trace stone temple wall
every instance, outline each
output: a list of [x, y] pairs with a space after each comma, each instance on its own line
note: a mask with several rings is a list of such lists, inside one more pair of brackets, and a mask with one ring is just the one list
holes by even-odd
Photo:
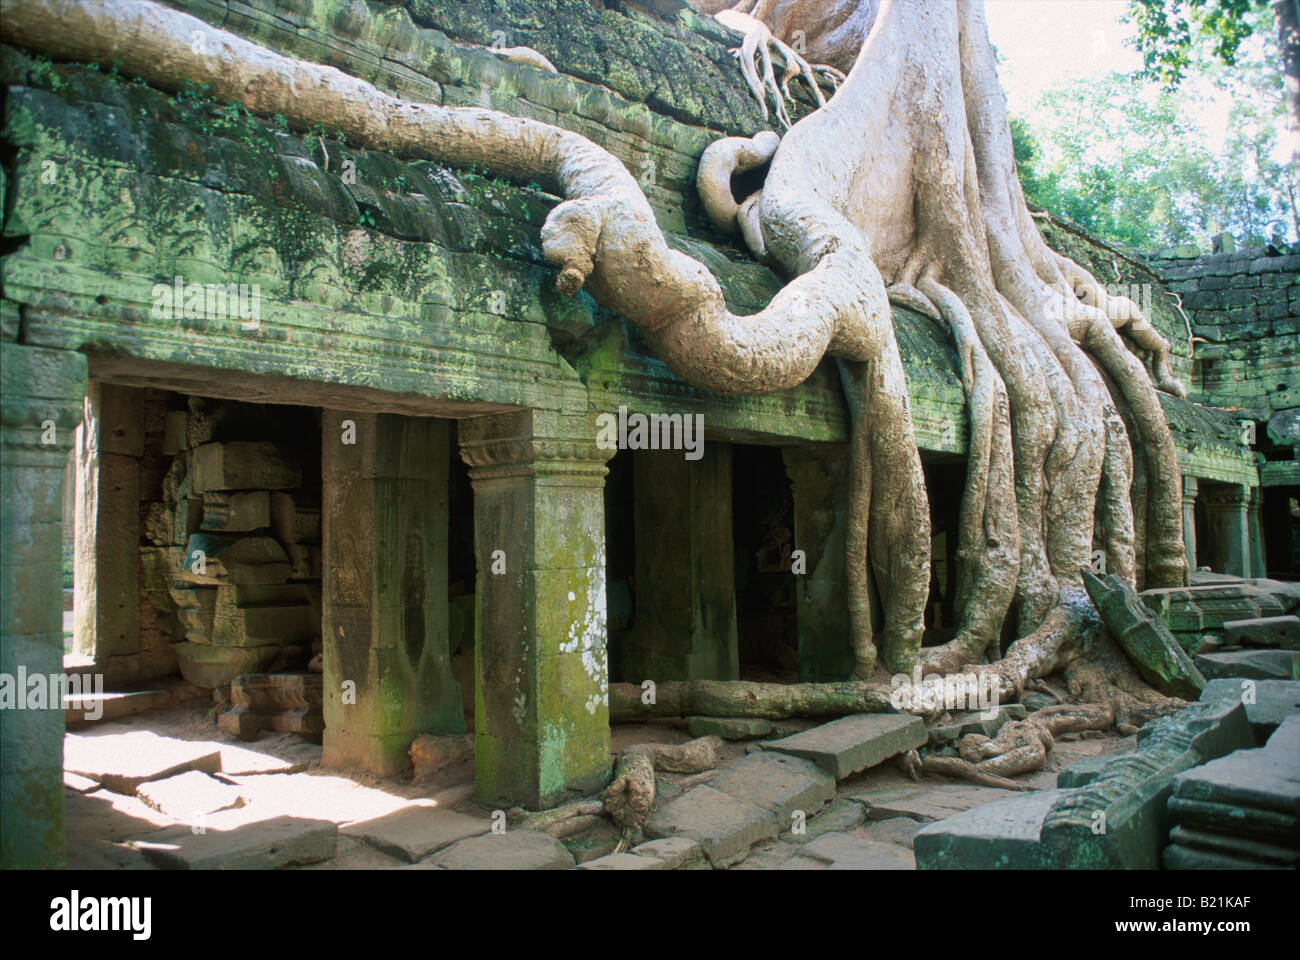
[[[537, 232], [558, 199], [539, 186], [360, 149], [328, 129], [294, 129], [283, 117], [253, 117], [194, 88], [159, 90], [102, 65], [51, 63], [39, 50], [0, 49], [5, 149], [0, 166], [0, 403], [3, 671], [60, 669], [62, 480], [78, 421], [87, 420], [86, 480], [98, 491], [123, 480], [132, 495], [105, 499], [86, 530], [98, 597], [122, 597], [131, 586], [160, 603], [145, 636], [216, 648], [218, 603], [229, 612], [287, 599], [251, 596], [320, 582], [325, 758], [386, 775], [403, 768], [414, 735], [462, 732], [472, 702], [478, 790], [483, 801], [540, 808], [609, 778], [605, 476], [611, 452], [595, 445], [594, 417], [617, 409], [704, 417], [709, 444], [776, 446], [792, 487], [794, 535], [810, 562], [795, 596], [800, 676], [826, 680], [842, 677], [847, 633], [842, 570], [848, 419], [834, 367], [825, 363], [799, 388], [759, 398], [720, 397], [684, 384], [652, 353], [636, 330], [586, 295], [559, 298]], [[784, 281], [703, 223], [693, 182], [700, 153], [716, 138], [766, 127], [727, 51], [739, 38], [679, 2], [282, 0], [172, 0], [176, 8], [284, 54], [335, 66], [410, 100], [496, 109], [573, 129], [609, 150], [640, 182], [670, 245], [706, 263], [736, 313], [762, 310]], [[737, 617], [721, 505], [731, 491], [731, 453], [696, 463], [636, 452], [628, 470], [661, 499], [635, 503], [636, 553], [625, 572], [686, 551], [715, 577], [655, 596], [666, 609], [659, 628], [642, 618], [626, 654], [684, 676], [733, 671]], [[2, 864], [56, 864], [62, 855], [61, 712], [3, 712], [4, 809], [28, 811], [32, 829], [6, 830]], [[306, 410], [320, 468], [320, 574], [306, 540], [276, 534], [275, 503], [314, 492], [310, 478], [271, 477], [279, 438], [189, 434], [203, 409], [178, 396]], [[968, 441], [964, 393], [946, 330], [900, 307], [893, 319], [906, 369], [918, 442], [927, 460], [959, 466]], [[1163, 396], [1185, 475], [1241, 491], [1224, 513], [1242, 521], [1259, 473], [1231, 412]], [[1046, 240], [1109, 283], [1151, 287], [1151, 320], [1171, 341], [1178, 375], [1194, 377], [1184, 319], [1148, 264], [1044, 218]], [[175, 283], [257, 287], [259, 319], [162, 302]], [[193, 547], [208, 542], [219, 560], [229, 549], [264, 551], [239, 565], [274, 568], [274, 582], [195, 582]], [[261, 477], [213, 486], [196, 474], [253, 454], [227, 445], [273, 440]], [[533, 45], [556, 63], [558, 75], [498, 58], [486, 46]], [[476, 551], [449, 610], [448, 538]], [[182, 613], [173, 582], [188, 577], [195, 604]], [[100, 546], [138, 544], [139, 568]], [[472, 636], [474, 683], [455, 676]], [[449, 503], [471, 512], [459, 531], [448, 523]], [[266, 492], [272, 536], [259, 521]], [[144, 423], [140, 438], [114, 425]]]

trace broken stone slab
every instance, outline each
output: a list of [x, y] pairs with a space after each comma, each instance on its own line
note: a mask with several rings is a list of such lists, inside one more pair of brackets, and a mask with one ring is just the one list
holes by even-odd
[[1267, 647], [1293, 651], [1300, 650], [1300, 616], [1292, 615], [1279, 616], [1230, 621], [1223, 624], [1223, 645], [1236, 645], [1256, 647]]
[[663, 862], [667, 869], [678, 869], [690, 862], [702, 859], [704, 855], [701, 844], [696, 840], [686, 837], [666, 837], [645, 842], [633, 848], [632, 852], [638, 855], [654, 858]]
[[444, 768], [459, 763], [466, 762], [474, 758], [474, 734], [433, 735], [425, 734], [415, 738], [410, 747], [408, 752], [414, 768], [413, 782], [420, 782], [432, 776]]
[[1178, 825], [1171, 831], [1170, 842], [1194, 850], [1199, 850], [1258, 863], [1294, 868], [1300, 861], [1300, 850], [1235, 836], [1206, 832]]
[[997, 788], [960, 784], [945, 784], [936, 786], [909, 786], [872, 791], [853, 795], [852, 799], [864, 805], [868, 819], [873, 821], [905, 817], [922, 822], [935, 822], [976, 807], [1012, 797], [1016, 792]]
[[861, 803], [845, 798], [836, 798], [820, 813], [805, 823], [801, 833], [792, 828], [790, 835], [783, 839], [796, 844], [806, 844], [827, 833], [849, 831], [862, 824], [866, 816], [866, 809]]
[[954, 715], [949, 723], [929, 728], [929, 745], [938, 746], [955, 741], [968, 734], [977, 733], [993, 739], [1004, 724], [1011, 721], [1024, 721], [1027, 716], [1027, 707], [1021, 704], [999, 704], [990, 710], [991, 716], [985, 716], [986, 711], [968, 711]]
[[451, 870], [549, 870], [568, 869], [576, 865], [574, 857], [561, 842], [541, 832], [529, 830], [509, 830], [500, 834], [490, 833], [460, 841], [437, 853], [427, 862]]
[[273, 442], [242, 442], [208, 443], [196, 447], [191, 454], [191, 475], [194, 491], [198, 493], [233, 490], [274, 490], [295, 488], [301, 486], [302, 472], [300, 466], [285, 455]]
[[609, 870], [624, 871], [647, 870], [663, 870], [668, 869], [664, 862], [653, 857], [643, 856], [630, 853], [615, 853], [593, 859], [579, 865], [577, 869], [590, 870]]
[[1286, 680], [1300, 679], [1296, 672], [1300, 669], [1300, 653], [1284, 650], [1253, 649], [1249, 650], [1199, 654], [1194, 659], [1198, 668], [1207, 680], [1223, 678], [1275, 679]]
[[1103, 581], [1085, 569], [1082, 574], [1085, 586], [1103, 621], [1142, 677], [1167, 696], [1194, 699], [1204, 687], [1205, 680], [1191, 659], [1158, 616], [1152, 613], [1134, 590], [1115, 574], [1108, 574]]
[[799, 856], [824, 861], [833, 870], [910, 870], [915, 868], [916, 862], [913, 853], [895, 844], [864, 839], [842, 832], [829, 832], [813, 840], [801, 848]]
[[1046, 866], [1040, 848], [1040, 833], [1046, 816], [1061, 795], [1061, 791], [1050, 790], [1022, 793], [973, 808], [927, 825], [919, 829], [912, 840], [917, 869], [1041, 869]]
[[193, 820], [221, 810], [242, 807], [246, 801], [239, 789], [205, 774], [194, 770], [167, 778], [143, 783], [137, 788], [136, 795], [150, 807], [168, 816]]
[[1237, 679], [1216, 679], [1208, 682], [1199, 699], [1203, 702], [1225, 700], [1244, 704], [1247, 717], [1260, 742], [1264, 741], [1290, 716], [1300, 711], [1300, 681]]
[[320, 743], [323, 735], [323, 676], [315, 673], [287, 673], [283, 674], [246, 674], [235, 677], [230, 686], [231, 709], [218, 717], [218, 728], [245, 740], [255, 740], [262, 730], [294, 733], [313, 743]]
[[889, 758], [927, 744], [929, 734], [922, 719], [915, 716], [891, 714], [858, 714], [833, 721], [780, 740], [765, 743], [763, 749], [812, 761], [838, 781], [878, 764]]
[[287, 555], [279, 543], [271, 537], [261, 536], [238, 537], [218, 534], [198, 533], [189, 538], [179, 575], [183, 581], [207, 585], [240, 584], [280, 584], [288, 580], [293, 571]]
[[652, 815], [645, 826], [645, 834], [654, 839], [684, 836], [699, 843], [706, 857], [715, 864], [728, 864], [744, 856], [752, 845], [761, 840], [776, 838], [783, 824], [771, 811], [754, 803], [717, 790], [708, 785], [699, 785], [678, 796]]
[[203, 494], [203, 509], [200, 529], [204, 531], [233, 532], [247, 532], [270, 526], [269, 492], [264, 490], [238, 492], [210, 491]]
[[1175, 714], [1154, 719], [1139, 730], [1137, 751], [1111, 756], [1090, 783], [1077, 788], [1060, 790], [1042, 825], [1042, 861], [1055, 869], [1085, 869], [1108, 868], [1156, 869], [1172, 823], [1167, 803], [1173, 791], [1172, 782], [1177, 773], [1254, 744], [1244, 708], [1238, 703], [1216, 701], [1193, 704]]
[[1178, 775], [1173, 780], [1174, 797], [1186, 800], [1196, 800], [1278, 812], [1295, 817], [1300, 815], [1300, 753], [1267, 746], [1262, 748], [1240, 750]]
[[132, 731], [118, 734], [85, 735], [67, 734], [64, 744], [64, 770], [92, 779], [113, 792], [133, 796], [142, 783], [162, 779], [188, 771], [215, 773], [221, 772], [221, 753], [210, 743], [196, 743], [160, 736], [149, 731]]
[[415, 863], [434, 853], [462, 840], [487, 833], [491, 827], [491, 821], [433, 807], [414, 805], [377, 818], [345, 825], [340, 831], [345, 835], [357, 838], [387, 854]]
[[1113, 755], [1102, 755], [1085, 758], [1071, 764], [1057, 773], [1057, 787], [1063, 789], [1081, 787], [1093, 782], [1109, 762], [1113, 759]]
[[163, 868], [180, 869], [264, 870], [328, 860], [336, 854], [337, 826], [329, 821], [284, 816], [223, 830], [208, 829], [196, 834], [189, 825], [165, 828], [131, 844], [152, 862]]
[[736, 718], [688, 717], [688, 729], [692, 737], [718, 736], [725, 740], [743, 740], [766, 736], [772, 733], [773, 725], [771, 721], [758, 718]]
[[707, 785], [714, 790], [752, 803], [771, 811], [780, 822], [782, 833], [790, 828], [794, 811], [802, 811], [805, 822], [835, 797], [835, 780], [810, 761], [777, 753], [764, 751], [746, 756], [724, 768]]

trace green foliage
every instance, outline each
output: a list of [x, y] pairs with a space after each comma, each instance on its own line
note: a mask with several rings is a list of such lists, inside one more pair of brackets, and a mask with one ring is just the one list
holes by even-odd
[[1192, 65], [1198, 47], [1203, 48], [1222, 64], [1233, 67], [1243, 40], [1262, 27], [1264, 18], [1271, 20], [1268, 0], [1130, 0], [1126, 20], [1137, 26], [1136, 47], [1143, 56], [1145, 75], [1171, 86], [1178, 85]]
[[[1286, 163], [1279, 158], [1278, 138], [1286, 123], [1282, 76], [1274, 38], [1267, 31], [1232, 49], [1237, 62], [1232, 68], [1207, 58], [1193, 59], [1187, 83], [1175, 88], [1142, 82], [1117, 72], [1058, 85], [1043, 95], [1027, 116], [1011, 119], [1015, 157], [1026, 197], [1033, 205], [1073, 219], [1100, 237], [1142, 249], [1192, 242], [1204, 243], [1209, 236], [1226, 229], [1242, 245], [1255, 245], [1294, 231], [1295, 212]], [[1196, 109], [1215, 90], [1232, 92], [1233, 109], [1226, 119], [1221, 149]]]

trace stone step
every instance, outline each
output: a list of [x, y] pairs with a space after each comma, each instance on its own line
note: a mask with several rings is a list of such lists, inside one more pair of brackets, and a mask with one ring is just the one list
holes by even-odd
[[1041, 869], [1045, 867], [1039, 842], [1042, 825], [1048, 813], [1061, 794], [1056, 790], [1025, 793], [970, 809], [921, 828], [914, 837], [913, 848], [918, 869]]
[[132, 845], [159, 867], [178, 869], [264, 870], [328, 860], [336, 854], [337, 826], [329, 821], [283, 816], [223, 830], [209, 828], [197, 833], [188, 824], [166, 828], [135, 841]]
[[1300, 850], [1243, 838], [1201, 831], [1178, 825], [1170, 832], [1170, 842], [1187, 848], [1269, 865], [1294, 868], [1300, 861]]
[[191, 687], [123, 692], [87, 693], [65, 696], [63, 700], [67, 729], [79, 729], [92, 724], [111, 721], [150, 711], [168, 708], [184, 699], [194, 698], [195, 692]]
[[415, 863], [459, 841], [487, 833], [491, 828], [491, 821], [429, 806], [412, 805], [380, 817], [346, 825], [340, 830], [344, 835], [355, 837], [387, 854]]
[[836, 779], [841, 780], [910, 749], [924, 746], [928, 741], [929, 733], [920, 717], [892, 714], [860, 714], [840, 719], [764, 745], [764, 749], [812, 761]]
[[1255, 861], [1204, 850], [1187, 847], [1181, 844], [1172, 843], [1163, 850], [1162, 861], [1165, 868], [1171, 870], [1201, 870], [1214, 869], [1233, 870], [1256, 869], [1288, 869], [1281, 866], [1268, 866]]

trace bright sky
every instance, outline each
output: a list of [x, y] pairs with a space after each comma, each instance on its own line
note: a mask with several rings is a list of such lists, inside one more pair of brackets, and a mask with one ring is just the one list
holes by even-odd
[[[1052, 85], [1072, 77], [1092, 76], [1114, 70], [1132, 72], [1141, 66], [1141, 56], [1123, 41], [1134, 33], [1134, 26], [1119, 22], [1127, 6], [1125, 0], [985, 0], [991, 42], [1003, 59], [998, 68], [1011, 115], [1026, 116], [1039, 96]], [[1208, 133], [1213, 148], [1221, 149], [1231, 104], [1231, 97], [1206, 88], [1198, 118]]]

